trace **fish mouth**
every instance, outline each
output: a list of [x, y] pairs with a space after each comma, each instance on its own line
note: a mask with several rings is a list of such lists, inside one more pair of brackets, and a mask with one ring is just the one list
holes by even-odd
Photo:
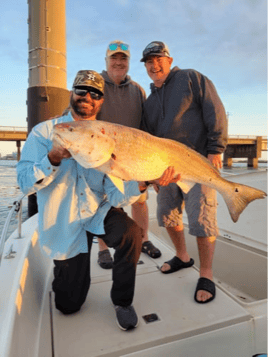
[[56, 142], [65, 148], [68, 149], [70, 146], [69, 142], [61, 137], [59, 134], [55, 133], [53, 139], [55, 139]]

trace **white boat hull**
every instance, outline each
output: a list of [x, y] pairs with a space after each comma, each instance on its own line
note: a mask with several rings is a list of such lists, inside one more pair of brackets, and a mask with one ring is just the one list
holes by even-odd
[[[1, 294], [0, 299], [0, 357], [68, 356], [73, 357], [115, 356], [142, 357], [158, 356], [181, 357], [251, 357], [258, 353], [267, 353], [267, 253], [258, 246], [246, 245], [244, 241], [238, 242], [223, 236], [217, 240], [214, 262], [214, 272], [217, 289], [217, 298], [210, 303], [203, 305], [197, 304], [193, 298], [198, 275], [198, 256], [195, 239], [187, 234], [187, 246], [189, 253], [195, 260], [195, 266], [169, 275], [160, 274], [159, 267], [175, 253], [164, 228], [158, 228], [155, 217], [155, 193], [150, 191], [149, 209], [150, 215], [150, 239], [162, 250], [162, 256], [155, 260], [142, 253], [140, 258], [143, 263], [138, 265], [134, 303], [139, 319], [139, 326], [134, 330], [125, 333], [116, 326], [115, 313], [110, 299], [111, 271], [102, 270], [97, 263], [98, 244], [93, 244], [91, 264], [92, 274], [92, 283], [86, 302], [78, 313], [66, 317], [55, 309], [51, 287], [53, 276], [53, 262], [43, 254], [39, 246], [38, 236], [37, 215], [25, 222], [22, 228], [22, 239], [16, 239], [15, 231], [5, 245], [4, 257], [7, 257], [12, 246], [14, 258], [3, 259], [0, 269]], [[158, 321], [146, 323], [143, 316], [156, 313]]]

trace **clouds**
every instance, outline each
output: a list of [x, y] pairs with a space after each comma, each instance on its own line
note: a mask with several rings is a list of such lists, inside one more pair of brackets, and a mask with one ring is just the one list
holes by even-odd
[[[231, 112], [230, 127], [237, 134], [242, 127], [246, 130], [245, 120], [249, 123], [251, 118], [255, 117], [256, 127], [266, 130], [266, 106], [265, 102], [266, 70], [266, 0], [209, 0], [202, 2], [195, 0], [167, 0], [163, 2], [152, 0], [120, 1], [115, 0], [110, 2], [100, 2], [95, 7], [94, 16], [90, 16], [87, 26], [91, 44], [94, 49], [94, 56], [99, 57], [99, 61], [88, 61], [99, 70], [100, 65], [105, 66], [103, 59], [107, 44], [112, 40], [117, 38], [127, 42], [131, 45], [131, 60], [130, 73], [132, 77], [144, 87], [148, 95], [150, 80], [147, 75], [144, 66], [139, 62], [142, 51], [147, 44], [153, 40], [162, 40], [167, 43], [174, 59], [174, 64], [182, 68], [195, 68], [212, 79], [223, 101], [227, 111]], [[251, 122], [248, 126], [253, 133]]]
[[[250, 85], [254, 86], [259, 83], [263, 83], [266, 76], [266, 44], [267, 40], [266, 31], [266, 4], [264, 0], [254, 1], [207, 1], [201, 6], [194, 0], [180, 2], [184, 12], [185, 35], [182, 41], [181, 55], [183, 66], [188, 62], [192, 66], [198, 66], [199, 70], [204, 72], [208, 67], [210, 75], [218, 77], [217, 72], [219, 72], [226, 76], [230, 75], [231, 84], [246, 85]], [[192, 54], [195, 61], [189, 59], [189, 53]]]

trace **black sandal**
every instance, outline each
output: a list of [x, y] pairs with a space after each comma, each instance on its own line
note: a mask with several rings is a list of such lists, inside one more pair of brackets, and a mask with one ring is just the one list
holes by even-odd
[[191, 267], [194, 263], [194, 261], [191, 257], [189, 262], [184, 262], [179, 258], [176, 256], [174, 256], [171, 260], [164, 262], [167, 263], [170, 267], [170, 269], [166, 271], [162, 271], [161, 268], [162, 268], [161, 266], [160, 271], [164, 274], [169, 274], [180, 270], [186, 268]]
[[112, 269], [113, 265], [113, 260], [108, 249], [101, 251], [98, 252], [98, 261], [97, 261], [101, 268], [106, 269]]
[[[194, 298], [197, 303], [201, 303], [202, 304], [207, 303], [211, 301], [215, 298], [216, 292], [215, 283], [209, 279], [208, 279], [204, 277], [199, 278], [199, 279], [197, 284], [195, 293]], [[203, 290], [209, 292], [213, 296], [208, 299], [204, 301], [200, 301], [196, 298], [198, 290]]]
[[145, 253], [152, 258], [157, 258], [161, 256], [161, 251], [157, 248], [155, 247], [151, 241], [144, 241], [146, 242], [142, 243], [142, 252]]

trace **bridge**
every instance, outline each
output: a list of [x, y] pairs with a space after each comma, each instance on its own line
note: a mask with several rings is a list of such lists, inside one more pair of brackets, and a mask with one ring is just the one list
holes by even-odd
[[27, 137], [27, 128], [25, 127], [0, 126], [0, 141], [15, 141], [19, 140], [20, 141], [25, 141]]
[[248, 167], [252, 167], [257, 168], [258, 166], [258, 160], [261, 156], [262, 151], [267, 151], [267, 137], [257, 136], [244, 136], [228, 136], [228, 142], [227, 147], [224, 153], [223, 159], [223, 163], [224, 167], [231, 167], [233, 158], [248, 158]]
[[[258, 160], [261, 156], [261, 151], [267, 151], [267, 136], [244, 136], [246, 135], [232, 136], [230, 135], [228, 138], [228, 142], [226, 150], [224, 154], [223, 161], [225, 167], [232, 167], [232, 158], [248, 158], [248, 167], [258, 167]], [[25, 141], [27, 137], [27, 127], [4, 126], [0, 126], [0, 141], [16, 141], [17, 145], [17, 154], [18, 161], [20, 158], [20, 153], [21, 141]]]
[[20, 155], [21, 141], [26, 141], [27, 135], [27, 128], [25, 127], [4, 126], [0, 126], [0, 141], [16, 141], [17, 151], [17, 158], [18, 162], [20, 159]]

